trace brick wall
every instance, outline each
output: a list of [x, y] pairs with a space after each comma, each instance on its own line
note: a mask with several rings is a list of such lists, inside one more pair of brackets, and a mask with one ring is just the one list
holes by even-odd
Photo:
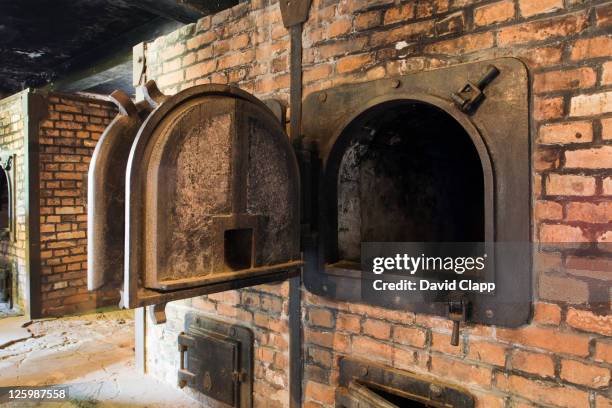
[[118, 304], [117, 294], [103, 291], [89, 292], [87, 288], [87, 174], [90, 160], [97, 141], [116, 113], [115, 106], [108, 102], [71, 95], [52, 94], [48, 95], [48, 112], [46, 120], [41, 123], [39, 132], [40, 184], [41, 281], [42, 314], [46, 316], [68, 314]]
[[[305, 293], [305, 406], [311, 408], [333, 407], [339, 355], [353, 355], [467, 386], [477, 397], [479, 407], [611, 407], [610, 370], [612, 366], [612, 320], [609, 304], [612, 259], [605, 245], [612, 240], [612, 41], [612, 3], [608, 1], [554, 0], [417, 0], [314, 0], [309, 21], [304, 25], [304, 70], [305, 94], [349, 82], [363, 81], [507, 55], [522, 58], [530, 68], [531, 94], [534, 241], [590, 243], [580, 255], [570, 255], [562, 244], [553, 252], [536, 256], [534, 270], [537, 299], [532, 323], [516, 330], [470, 325], [461, 330], [461, 347], [449, 346], [450, 323], [444, 319], [335, 302]], [[147, 78], [156, 80], [165, 92], [172, 93], [196, 84], [211, 82], [233, 83], [261, 98], [273, 96], [287, 102], [289, 33], [282, 25], [278, 5], [264, 0], [253, 0], [184, 28], [149, 45], [147, 57]], [[169, 324], [150, 328], [148, 362], [152, 372], [175, 384], [176, 361], [175, 343], [184, 311], [193, 308], [243, 323], [256, 330], [256, 406], [287, 406], [287, 374], [277, 370], [276, 361], [288, 358], [286, 324], [275, 327], [277, 315], [262, 306], [268, 288], [255, 288], [172, 304]], [[286, 306], [285, 283], [274, 297]], [[270, 336], [285, 342], [270, 344]]]
[[13, 151], [16, 155], [15, 169], [16, 181], [15, 191], [17, 195], [15, 204], [16, 210], [16, 241], [4, 240], [0, 245], [1, 258], [10, 265], [12, 270], [17, 276], [13, 276], [13, 286], [12, 293], [14, 304], [22, 311], [27, 311], [27, 284], [26, 247], [27, 243], [26, 232], [26, 216], [25, 211], [26, 187], [24, 169], [25, 150], [24, 146], [26, 135], [25, 128], [26, 102], [28, 91], [26, 90], [1, 100], [0, 101], [0, 151]]

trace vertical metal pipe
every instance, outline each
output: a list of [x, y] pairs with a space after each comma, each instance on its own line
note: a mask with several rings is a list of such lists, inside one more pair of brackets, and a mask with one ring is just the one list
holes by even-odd
[[[303, 367], [302, 344], [301, 297], [301, 275], [290, 279], [289, 284], [289, 333], [290, 339], [289, 350], [290, 370], [289, 375], [290, 397], [290, 408], [298, 408], [302, 406], [302, 389]], [[300, 140], [302, 108], [302, 23], [291, 26], [290, 33], [291, 38], [290, 73], [290, 106], [291, 110], [290, 125], [290, 138], [295, 142]]]

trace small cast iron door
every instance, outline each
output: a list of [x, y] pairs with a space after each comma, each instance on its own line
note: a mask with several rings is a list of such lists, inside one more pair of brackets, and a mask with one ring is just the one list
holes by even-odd
[[[203, 85], [190, 88], [167, 98], [150, 84], [144, 91], [149, 105], [154, 108], [139, 128], [124, 164], [125, 172], [117, 171], [106, 178], [108, 182], [125, 178], [125, 206], [121, 208], [121, 200], [105, 198], [98, 207], [109, 213], [125, 213], [125, 241], [123, 282], [123, 305], [130, 308], [167, 302], [173, 300], [285, 279], [298, 271], [301, 265], [299, 242], [299, 178], [296, 158], [282, 125], [265, 104], [244, 91], [226, 85]], [[94, 268], [90, 274], [93, 282], [113, 281], [109, 268]], [[97, 168], [109, 168], [110, 157], [106, 160], [99, 160], [89, 174], [95, 174]], [[112, 239], [94, 231], [92, 248], [96, 248], [95, 240]]]

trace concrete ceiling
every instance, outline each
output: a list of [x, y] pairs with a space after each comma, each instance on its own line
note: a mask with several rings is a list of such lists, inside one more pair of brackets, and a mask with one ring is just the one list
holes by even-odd
[[52, 83], [57, 83], [54, 89], [74, 91], [89, 91], [107, 93], [109, 89], [131, 87], [131, 48], [140, 42], [154, 39], [200, 17], [237, 4], [238, 0], [33, 0], [0, 0], [0, 95], [7, 95], [28, 87], [40, 87]]

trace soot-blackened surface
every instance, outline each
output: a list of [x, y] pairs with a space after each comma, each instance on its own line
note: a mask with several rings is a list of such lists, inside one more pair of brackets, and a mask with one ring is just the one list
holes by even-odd
[[160, 221], [168, 225], [165, 249], [157, 255], [162, 266], [160, 277], [164, 279], [177, 279], [205, 275], [211, 272], [213, 249], [212, 216], [222, 214], [227, 214], [231, 211], [230, 200], [231, 161], [232, 145], [232, 118], [229, 113], [216, 116], [203, 118], [200, 105], [188, 112], [174, 130], [183, 134], [175, 138], [176, 155], [171, 155], [173, 162], [165, 163], [165, 170], [174, 177], [166, 181], [172, 184], [174, 195], [167, 197], [160, 197], [165, 203], [168, 219]]
[[444, 112], [428, 104], [403, 102], [378, 106], [363, 114], [347, 127], [342, 137], [351, 137], [352, 141], [342, 158], [338, 178], [338, 254], [340, 259], [360, 261], [360, 242], [387, 242], [398, 241], [425, 242], [484, 241], [484, 184], [482, 168], [478, 154], [468, 134], [454, 119]]
[[292, 208], [297, 199], [291, 187], [298, 180], [291, 180], [288, 170], [288, 165], [292, 160], [279, 144], [278, 135], [273, 134], [259, 121], [254, 117], [249, 122], [249, 166], [247, 186], [247, 212], [252, 215], [263, 215], [259, 240], [258, 244], [259, 248], [256, 261], [257, 265], [267, 265], [290, 260], [295, 255], [293, 250], [296, 246], [294, 231], [299, 216]]

